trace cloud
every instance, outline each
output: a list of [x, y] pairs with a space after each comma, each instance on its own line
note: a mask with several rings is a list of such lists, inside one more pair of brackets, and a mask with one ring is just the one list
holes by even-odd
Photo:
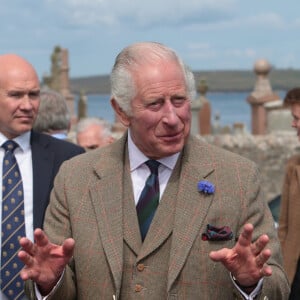
[[171, 26], [186, 23], [191, 23], [195, 22], [200, 23], [214, 22], [217, 20], [227, 19], [235, 9], [236, 0], [192, 0], [188, 1], [184, 0], [154, 0], [150, 1], [130, 0], [47, 0], [48, 4], [53, 7], [59, 6], [64, 16], [68, 18], [70, 22], [80, 25], [93, 25], [100, 24], [106, 26], [118, 25], [126, 23], [132, 26], [138, 26], [143, 27], [164, 25], [165, 26]]
[[243, 20], [239, 20], [239, 24], [244, 24], [253, 27], [259, 27], [268, 28], [266, 27], [273, 29], [273, 30], [277, 28], [278, 29], [284, 28], [286, 24], [283, 18], [279, 14], [271, 12], [265, 12], [267, 13], [262, 13], [252, 16], [248, 17]]

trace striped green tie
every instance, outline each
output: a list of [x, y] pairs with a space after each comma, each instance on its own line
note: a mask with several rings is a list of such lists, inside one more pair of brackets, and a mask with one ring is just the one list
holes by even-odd
[[151, 173], [147, 179], [145, 185], [143, 189], [136, 208], [137, 211], [139, 224], [141, 233], [142, 241], [144, 241], [146, 235], [149, 228], [157, 207], [159, 203], [160, 192], [159, 191], [158, 168], [160, 164], [158, 161], [152, 160], [147, 160], [146, 165], [150, 168]]

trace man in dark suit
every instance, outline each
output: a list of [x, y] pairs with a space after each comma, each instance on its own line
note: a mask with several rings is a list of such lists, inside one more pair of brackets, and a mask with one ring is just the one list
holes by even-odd
[[[43, 224], [44, 214], [50, 198], [50, 191], [52, 190], [54, 178], [57, 173], [62, 162], [76, 155], [83, 153], [84, 149], [72, 143], [61, 141], [52, 137], [32, 131], [32, 127], [38, 111], [40, 90], [38, 77], [33, 67], [25, 59], [13, 54], [0, 55], [0, 146], [1, 174], [5, 177], [2, 173], [2, 163], [5, 153], [4, 149], [1, 145], [8, 141], [12, 141], [18, 144], [14, 152], [15, 157], [21, 174], [24, 199], [24, 216], [26, 236], [33, 241], [33, 232], [35, 228], [41, 228]], [[9, 299], [25, 299], [22, 294], [16, 295], [9, 285], [1, 287], [0, 298], [4, 300]], [[1, 213], [7, 207], [6, 203], [9, 199], [4, 198], [1, 193]], [[7, 255], [5, 250], [1, 250], [1, 259]], [[2, 234], [7, 228], [2, 225]], [[0, 214], [0, 219], [3, 220], [3, 214]], [[1, 245], [7, 242], [3, 239]], [[20, 248], [15, 248], [16, 254]], [[3, 191], [4, 189], [1, 179], [1, 185]]]
[[288, 282], [282, 267], [280, 248], [272, 216], [260, 188], [260, 178], [256, 165], [246, 159], [203, 142], [190, 135], [191, 119], [191, 103], [195, 89], [193, 75], [173, 50], [161, 44], [148, 42], [134, 44], [126, 48], [118, 55], [111, 74], [112, 96], [111, 101], [118, 118], [129, 129], [121, 139], [108, 146], [77, 157], [63, 164], [56, 178], [52, 195], [45, 217], [44, 230], [38, 229], [34, 232], [36, 244], [23, 237], [20, 242], [24, 250], [19, 252], [19, 258], [27, 265], [20, 273], [24, 280], [32, 279], [25, 284], [31, 299], [48, 295], [48, 299], [80, 300], [91, 299], [145, 299], [149, 300], [172, 299], [277, 299], [286, 299], [289, 292]]

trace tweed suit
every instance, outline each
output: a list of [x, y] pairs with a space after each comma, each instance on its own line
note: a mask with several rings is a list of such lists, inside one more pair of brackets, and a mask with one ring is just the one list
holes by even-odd
[[282, 248], [284, 266], [290, 282], [292, 283], [294, 278], [300, 254], [300, 241], [299, 237], [300, 221], [300, 203], [299, 199], [300, 191], [300, 155], [295, 155], [289, 159], [286, 165], [286, 170], [281, 199], [281, 203], [279, 225], [278, 233]]
[[[277, 240], [272, 217], [259, 189], [259, 175], [253, 163], [239, 156], [214, 147], [191, 136], [180, 157], [166, 188], [145, 240], [142, 245], [135, 207], [127, 151], [127, 134], [122, 138], [110, 146], [84, 154], [64, 163], [56, 179], [45, 219], [44, 228], [51, 241], [61, 243], [65, 238], [74, 237], [76, 244], [74, 254], [74, 259], [66, 269], [60, 285], [49, 299], [76, 299], [80, 300], [93, 299], [113, 299], [113, 295], [118, 299], [147, 299], [151, 300], [166, 299], [242, 299], [232, 282], [229, 274], [222, 264], [211, 261], [208, 256], [210, 251], [226, 247], [232, 248], [245, 223], [250, 222], [255, 226], [254, 239], [264, 233], [268, 234], [273, 255], [269, 262], [273, 268], [273, 276], [264, 280], [262, 291], [258, 299], [286, 299], [289, 289], [286, 276], [282, 270], [280, 248]], [[217, 226], [229, 225], [235, 235], [233, 240], [217, 242], [204, 241], [200, 238], [208, 223]], [[198, 192], [197, 183], [204, 178], [214, 183], [217, 189], [213, 195], [204, 195]], [[28, 292], [34, 300], [33, 283], [27, 282]]]

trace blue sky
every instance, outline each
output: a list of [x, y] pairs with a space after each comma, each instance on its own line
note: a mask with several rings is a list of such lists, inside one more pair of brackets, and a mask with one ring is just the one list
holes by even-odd
[[29, 60], [35, 67], [40, 77], [50, 71], [50, 57], [54, 47], [58, 45], [69, 50], [70, 77], [109, 74], [115, 57], [121, 49], [131, 43], [139, 41], [159, 41], [173, 48], [193, 70], [252, 69], [256, 59], [265, 58], [276, 68], [289, 68], [300, 69], [300, 0], [278, 0], [160, 0], [19, 0], [7, 1], [0, 0], [0, 53], [16, 53]]

